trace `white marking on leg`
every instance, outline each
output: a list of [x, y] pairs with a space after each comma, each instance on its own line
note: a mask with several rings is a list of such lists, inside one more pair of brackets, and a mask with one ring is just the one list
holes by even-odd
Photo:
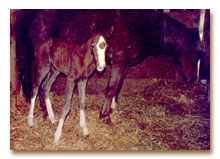
[[205, 15], [205, 9], [201, 9], [200, 12], [200, 16], [199, 29], [199, 33], [200, 41], [203, 41], [204, 37], [203, 34], [204, 36], [204, 29]]
[[[106, 43], [106, 42], [103, 36], [100, 36], [99, 40], [96, 46], [98, 57], [98, 65], [97, 69], [98, 71], [102, 71], [105, 67], [106, 66], [105, 57]], [[100, 47], [101, 44], [103, 47]]]
[[80, 127], [82, 128], [84, 136], [85, 135], [89, 135], [89, 132], [86, 125], [85, 114], [84, 110], [80, 109]]
[[33, 117], [35, 103], [36, 96], [35, 95], [32, 99], [31, 97], [31, 104], [28, 117], [28, 124], [29, 126], [33, 126], [33, 121], [34, 115]]
[[51, 123], [55, 123], [56, 122], [53, 111], [50, 100], [48, 97], [45, 101], [48, 114], [49, 120], [50, 118]]
[[197, 63], [197, 82], [199, 80], [200, 68], [200, 58]]
[[115, 97], [113, 97], [111, 105], [112, 110], [115, 110], [117, 106], [117, 103], [115, 101]]
[[54, 135], [54, 143], [56, 143], [56, 145], [59, 141], [60, 137], [62, 133], [62, 129], [64, 121], [65, 120], [61, 118], [59, 121], [59, 122], [58, 126]]

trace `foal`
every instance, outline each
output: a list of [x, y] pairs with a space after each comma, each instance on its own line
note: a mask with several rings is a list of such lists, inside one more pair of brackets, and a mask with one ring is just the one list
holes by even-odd
[[41, 85], [42, 89], [42, 95], [45, 101], [49, 119], [50, 119], [52, 123], [56, 122], [49, 97], [49, 93], [52, 86], [60, 72], [64, 73], [67, 77], [66, 91], [65, 96], [66, 96], [64, 105], [62, 109], [62, 114], [56, 131], [54, 135], [54, 142], [58, 144], [62, 131], [64, 121], [70, 110], [70, 104], [73, 92], [76, 85], [77, 84], [79, 94], [80, 116], [80, 127], [82, 128], [84, 136], [89, 134], [86, 124], [84, 111], [85, 105], [85, 98], [86, 100], [85, 91], [88, 77], [95, 71], [95, 67], [99, 71], [103, 71], [106, 65], [105, 60], [105, 52], [107, 47], [106, 38], [108, 36], [112, 33], [114, 27], [111, 27], [110, 31], [105, 35], [98, 33], [94, 35], [85, 43], [81, 45], [72, 43], [66, 43], [62, 41], [55, 39], [50, 38], [45, 41], [37, 46], [35, 50], [35, 55], [36, 77], [33, 87], [32, 94], [30, 111], [28, 117], [28, 123], [31, 127], [33, 124], [33, 116], [35, 100], [38, 93], [39, 86]]

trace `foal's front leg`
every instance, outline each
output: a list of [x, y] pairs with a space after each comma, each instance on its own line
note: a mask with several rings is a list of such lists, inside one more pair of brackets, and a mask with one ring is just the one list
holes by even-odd
[[87, 82], [87, 78], [80, 80], [77, 85], [78, 87], [79, 97], [80, 113], [80, 127], [82, 128], [84, 136], [85, 135], [89, 135], [89, 132], [86, 125], [85, 114], [85, 102], [86, 98], [85, 91]]
[[68, 77], [66, 87], [66, 96], [65, 103], [62, 109], [62, 114], [60, 119], [59, 122], [58, 126], [54, 135], [54, 143], [58, 143], [59, 140], [62, 132], [62, 128], [65, 120], [70, 110], [70, 105], [72, 97], [73, 92], [75, 85], [74, 81], [73, 79], [69, 79]]

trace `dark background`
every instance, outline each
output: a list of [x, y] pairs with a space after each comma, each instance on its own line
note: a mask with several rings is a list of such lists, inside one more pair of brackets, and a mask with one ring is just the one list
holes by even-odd
[[[162, 55], [160, 56], [152, 56], [146, 59], [141, 63], [136, 66], [130, 68], [123, 86], [123, 89], [127, 90], [132, 89], [132, 85], [137, 87], [140, 80], [155, 78], [158, 79], [163, 79], [180, 80], [180, 78], [175, 68], [175, 67], [171, 61], [170, 57]], [[174, 19], [186, 25], [187, 28], [199, 39], [198, 35], [198, 31], [200, 16], [200, 9], [192, 10], [184, 10], [172, 9], [166, 14]], [[10, 57], [10, 81], [11, 91], [19, 92], [19, 89], [17, 77], [17, 69], [15, 64], [16, 54], [16, 49], [14, 30], [14, 25], [16, 21], [16, 17], [19, 11], [20, 10], [11, 10], [10, 19], [10, 50], [11, 48]], [[107, 86], [107, 82], [110, 75], [110, 66], [107, 66], [104, 73], [100, 75], [100, 74], [96, 73], [90, 78], [88, 83], [87, 88], [88, 93], [93, 93], [104, 92]], [[210, 79], [210, 52], [208, 52], [204, 59], [206, 64], [203, 62], [201, 62], [201, 70], [200, 75], [201, 79]], [[65, 86], [66, 81], [65, 76], [61, 74], [58, 78], [53, 87], [51, 91], [55, 91], [59, 93], [63, 93]], [[206, 14], [205, 29], [204, 38], [207, 44], [209, 49], [210, 38], [209, 33], [210, 35], [210, 15], [209, 10]], [[135, 82], [135, 84], [129, 84], [128, 80], [129, 82]], [[158, 11], [164, 12], [164, 10], [160, 10]]]

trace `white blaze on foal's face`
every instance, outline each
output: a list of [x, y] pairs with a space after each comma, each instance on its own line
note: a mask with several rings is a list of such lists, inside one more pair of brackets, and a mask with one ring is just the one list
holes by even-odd
[[103, 36], [100, 36], [97, 43], [95, 47], [96, 47], [97, 55], [98, 56], [97, 61], [97, 70], [99, 71], [103, 71], [104, 67], [105, 69], [106, 64], [105, 59], [106, 43], [106, 42]]

